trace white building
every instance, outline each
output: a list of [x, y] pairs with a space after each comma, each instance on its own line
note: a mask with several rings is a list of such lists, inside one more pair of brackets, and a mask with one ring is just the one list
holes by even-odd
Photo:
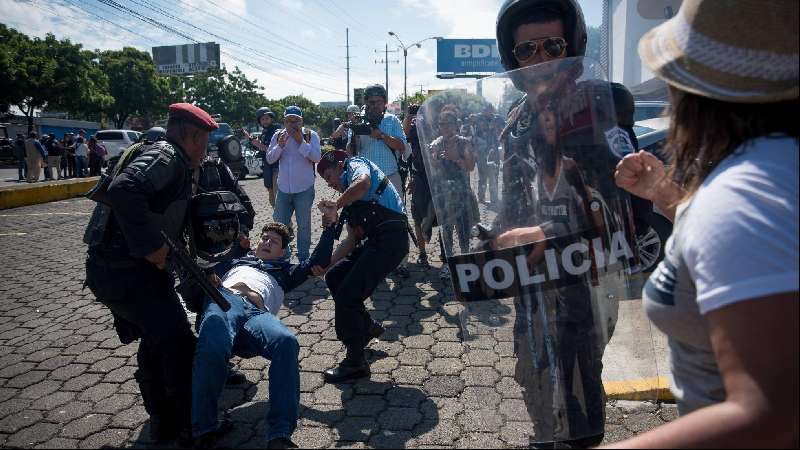
[[655, 76], [643, 65], [637, 51], [639, 41], [645, 33], [673, 16], [679, 10], [682, 0], [604, 0], [604, 27], [607, 31], [604, 38], [609, 40], [603, 46], [609, 66], [609, 77], [612, 81], [621, 83], [631, 88], [651, 79]]

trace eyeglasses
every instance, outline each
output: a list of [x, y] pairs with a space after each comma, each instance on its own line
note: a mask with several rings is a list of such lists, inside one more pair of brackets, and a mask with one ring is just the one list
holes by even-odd
[[548, 37], [546, 38], [538, 39], [522, 42], [513, 48], [513, 53], [516, 59], [520, 62], [524, 62], [529, 60], [536, 55], [541, 47], [545, 54], [551, 58], [558, 58], [563, 56], [568, 45], [564, 38], [558, 37]]

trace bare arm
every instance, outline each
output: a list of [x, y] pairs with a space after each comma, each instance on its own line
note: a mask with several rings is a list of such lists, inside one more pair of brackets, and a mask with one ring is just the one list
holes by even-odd
[[615, 444], [612, 448], [711, 448], [732, 447], [743, 448], [798, 447], [798, 441], [798, 321], [798, 291], [743, 301], [711, 312], [707, 316], [711, 341], [727, 394], [726, 400], [719, 404], [698, 410], [661, 427], [632, 439]]
[[336, 201], [336, 206], [337, 210], [349, 205], [363, 198], [369, 191], [371, 185], [371, 181], [369, 175], [362, 175], [354, 181], [342, 194]]

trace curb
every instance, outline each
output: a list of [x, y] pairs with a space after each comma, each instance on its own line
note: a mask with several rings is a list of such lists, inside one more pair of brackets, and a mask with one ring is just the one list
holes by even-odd
[[5, 209], [23, 206], [27, 206], [61, 200], [82, 196], [96, 184], [99, 177], [90, 177], [92, 178], [64, 180], [46, 183], [38, 183], [25, 186], [13, 186], [0, 188], [0, 210]]
[[664, 376], [632, 380], [616, 381], [604, 381], [604, 386], [607, 398], [610, 400], [653, 401], [653, 400], [660, 401], [674, 402], [675, 398], [669, 388], [669, 378]]

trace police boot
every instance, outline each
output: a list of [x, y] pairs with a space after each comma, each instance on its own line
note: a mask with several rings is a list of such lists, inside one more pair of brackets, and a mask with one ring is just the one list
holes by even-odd
[[343, 361], [335, 369], [329, 369], [324, 372], [324, 380], [328, 383], [340, 383], [364, 377], [368, 377], [371, 374], [369, 365], [364, 355], [363, 346], [357, 349], [348, 347], [347, 351], [347, 355]]

